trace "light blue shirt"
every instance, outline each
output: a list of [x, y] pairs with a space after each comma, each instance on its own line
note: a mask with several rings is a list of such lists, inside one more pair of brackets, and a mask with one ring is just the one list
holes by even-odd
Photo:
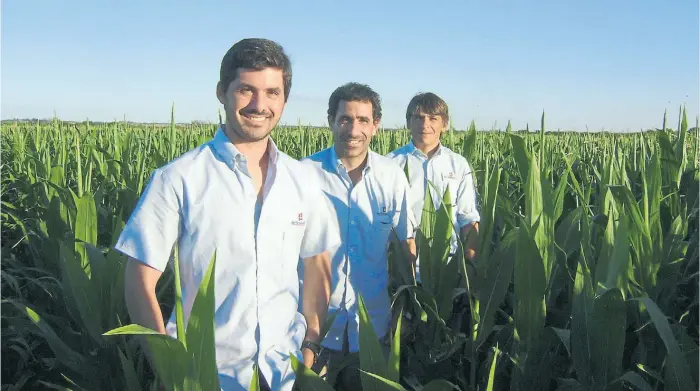
[[[300, 259], [318, 254], [340, 243], [337, 229], [333, 229], [329, 205], [309, 169], [277, 149], [273, 139], [269, 140], [270, 162], [264, 190], [264, 200], [256, 223], [256, 195], [246, 161], [220, 128], [212, 140], [186, 153], [154, 172], [116, 245], [116, 249], [162, 272], [169, 262], [174, 243], [178, 245], [184, 313], [186, 325], [198, 289], [215, 249], [217, 253], [215, 284], [215, 342], [217, 363], [222, 390], [247, 390], [253, 374], [253, 363], [257, 363], [273, 389], [291, 390], [295, 379], [290, 363], [290, 353], [303, 360], [300, 347], [306, 332], [305, 318], [298, 312], [300, 297], [297, 269]], [[165, 327], [168, 335], [176, 336], [175, 311]]]
[[408, 182], [399, 167], [387, 158], [369, 150], [367, 162], [360, 180], [354, 187], [346, 169], [338, 158], [333, 146], [302, 160], [302, 163], [314, 168], [323, 190], [332, 204], [338, 222], [342, 243], [331, 250], [332, 268], [332, 291], [328, 314], [336, 313], [336, 318], [323, 342], [324, 347], [340, 351], [343, 345], [344, 329], [348, 326], [349, 349], [352, 353], [359, 349], [358, 335], [359, 327], [358, 294], [362, 294], [375, 331], [380, 338], [387, 333], [391, 317], [390, 298], [388, 290], [387, 248], [392, 236], [401, 241], [413, 237], [414, 225], [410, 209]]
[[[421, 221], [425, 192], [430, 180], [436, 188], [430, 188], [435, 209], [440, 206], [444, 192], [449, 186], [452, 203], [452, 220], [458, 230], [467, 225], [480, 220], [480, 215], [477, 208], [477, 201], [472, 170], [466, 159], [441, 144], [436, 152], [430, 159], [422, 152], [416, 148], [412, 142], [386, 155], [396, 162], [401, 169], [404, 176], [403, 168], [408, 161], [408, 173], [410, 185], [410, 193], [411, 205], [418, 227]], [[451, 252], [455, 254], [458, 249], [458, 234], [453, 230], [451, 245]], [[419, 262], [417, 260], [416, 273], [417, 279], [420, 280]], [[438, 193], [434, 192], [437, 187]]]

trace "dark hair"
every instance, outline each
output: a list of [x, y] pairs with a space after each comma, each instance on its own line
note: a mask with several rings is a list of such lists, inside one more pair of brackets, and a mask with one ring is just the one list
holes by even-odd
[[421, 110], [430, 115], [440, 115], [445, 123], [448, 123], [449, 119], [449, 113], [448, 106], [444, 100], [434, 93], [428, 92], [426, 93], [419, 93], [412, 98], [406, 110], [406, 121], [408, 126], [408, 124], [412, 115]]
[[219, 80], [223, 89], [226, 90], [231, 82], [237, 78], [237, 70], [240, 68], [261, 70], [270, 67], [281, 69], [283, 71], [284, 91], [284, 98], [286, 103], [290, 93], [292, 82], [292, 75], [291, 62], [281, 45], [271, 40], [259, 38], [248, 38], [239, 41], [232, 46], [223, 57], [221, 64]]
[[336, 115], [340, 101], [347, 101], [345, 102], [356, 101], [369, 102], [372, 104], [373, 112], [373, 120], [376, 122], [380, 120], [382, 115], [381, 108], [381, 101], [379, 95], [367, 85], [354, 82], [350, 82], [339, 87], [330, 95], [327, 114], [330, 122], [332, 122]]

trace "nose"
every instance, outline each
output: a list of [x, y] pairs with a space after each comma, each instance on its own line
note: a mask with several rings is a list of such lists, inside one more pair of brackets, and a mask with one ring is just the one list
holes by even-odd
[[248, 109], [254, 111], [258, 113], [260, 113], [264, 112], [265, 106], [265, 99], [266, 99], [263, 93], [259, 92], [254, 92], [248, 105]]
[[424, 116], [420, 118], [419, 122], [421, 126], [421, 128], [425, 128], [424, 129], [428, 127], [428, 118]]
[[352, 121], [347, 124], [347, 133], [349, 137], [354, 138], [362, 135], [358, 122], [355, 120]]

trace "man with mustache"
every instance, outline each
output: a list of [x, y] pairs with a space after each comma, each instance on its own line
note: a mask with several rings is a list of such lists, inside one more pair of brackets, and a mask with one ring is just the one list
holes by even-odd
[[[379, 95], [365, 84], [349, 83], [338, 88], [330, 95], [327, 114], [334, 141], [332, 146], [301, 161], [314, 169], [322, 184], [322, 188], [333, 205], [339, 224], [341, 244], [331, 250], [332, 270], [332, 290], [329, 313], [335, 313], [336, 318], [322, 344], [323, 350], [313, 368], [317, 373], [335, 373], [344, 362], [349, 365], [338, 373], [337, 382], [327, 378], [338, 389], [361, 390], [359, 366], [359, 327], [358, 296], [362, 295], [377, 336], [384, 340], [390, 328], [391, 308], [388, 287], [387, 250], [390, 241], [395, 241], [411, 265], [415, 254], [415, 247], [412, 240], [414, 225], [411, 214], [408, 181], [399, 167], [389, 159], [368, 149], [372, 138], [377, 132], [382, 116]], [[386, 358], [388, 358], [388, 345], [383, 342]]]
[[[215, 325], [215, 352], [221, 390], [248, 390], [257, 363], [263, 389], [291, 390], [295, 381], [289, 355], [294, 354], [309, 367], [314, 363], [313, 345], [320, 343], [320, 326], [325, 320], [330, 292], [330, 261], [327, 249], [337, 246], [339, 238], [327, 201], [309, 169], [279, 150], [270, 135], [281, 116], [291, 90], [292, 74], [290, 61], [280, 44], [264, 39], [244, 39], [233, 45], [222, 59], [216, 94], [225, 111], [226, 119], [210, 140], [155, 170], [115, 247], [129, 257], [125, 273], [127, 306], [132, 321], [173, 337], [176, 331], [175, 312], [165, 326], [155, 291], [156, 285], [169, 262], [174, 245], [178, 245], [183, 304], [186, 325], [197, 292], [212, 255], [216, 252], [215, 279]], [[300, 257], [304, 265], [303, 312], [299, 313], [299, 277], [297, 273]]]
[[[447, 103], [436, 94], [428, 92], [415, 95], [409, 103], [406, 112], [406, 123], [411, 132], [412, 141], [387, 155], [403, 168], [407, 165], [412, 203], [411, 207], [415, 216], [417, 226], [420, 225], [425, 194], [430, 180], [437, 189], [430, 187], [435, 209], [439, 207], [445, 190], [449, 187], [453, 213], [452, 220], [462, 238], [469, 238], [464, 246], [465, 259], [475, 260], [476, 246], [480, 216], [477, 209], [476, 193], [473, 181], [472, 169], [465, 158], [441, 144], [440, 140], [449, 123], [449, 115]], [[454, 254], [458, 249], [458, 238], [453, 231], [450, 250]], [[416, 279], [420, 281], [419, 258], [416, 262]]]

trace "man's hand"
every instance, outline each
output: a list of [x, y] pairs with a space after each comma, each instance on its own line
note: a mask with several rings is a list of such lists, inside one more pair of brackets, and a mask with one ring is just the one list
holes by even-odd
[[315, 355], [310, 349], [306, 348], [305, 347], [302, 351], [304, 364], [307, 368], [311, 369], [315, 362]]
[[466, 239], [466, 244], [464, 248], [464, 255], [466, 259], [472, 262], [476, 261], [477, 254], [477, 250], [479, 238], [479, 222], [474, 222], [464, 226], [461, 230], [461, 234], [462, 238]]

